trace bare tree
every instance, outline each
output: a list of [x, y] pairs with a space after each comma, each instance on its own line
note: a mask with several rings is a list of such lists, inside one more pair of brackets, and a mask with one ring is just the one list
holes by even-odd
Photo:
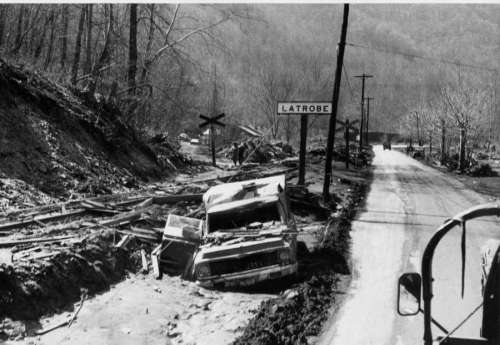
[[136, 84], [137, 58], [137, 10], [138, 4], [130, 4], [130, 18], [129, 41], [129, 50], [128, 70], [127, 74], [128, 86], [128, 90], [129, 94], [135, 94]]
[[81, 5], [80, 16], [77, 33], [75, 43], [75, 47], [74, 56], [71, 73], [71, 82], [74, 86], [76, 83], [76, 79], [77, 79], [80, 60], [81, 48], [81, 42], [84, 24], [85, 18], [85, 5]]
[[62, 22], [61, 43], [61, 47], [60, 64], [62, 68], [64, 68], [66, 63], [67, 55], [68, 36], [69, 16], [69, 9], [67, 4], [64, 4], [62, 8], [62, 14], [61, 12]]
[[87, 27], [86, 35], [86, 39], [85, 60], [83, 68], [83, 74], [90, 74], [92, 67], [92, 33], [93, 23], [92, 25], [93, 17], [93, 4], [86, 4], [86, 29]]
[[57, 23], [57, 17], [58, 17], [55, 9], [52, 9], [52, 10], [49, 16], [50, 19], [49, 22], [50, 27], [49, 44], [47, 51], [46, 58], [44, 65], [44, 69], [47, 69], [51, 63], [53, 54], [54, 43], [55, 39], [55, 34]]
[[467, 138], [473, 128], [481, 125], [481, 121], [486, 113], [489, 106], [487, 100], [486, 92], [469, 84], [462, 83], [462, 85], [455, 87], [449, 86], [442, 88], [441, 92], [445, 105], [447, 115], [459, 130], [460, 134], [459, 149], [459, 170], [464, 171], [465, 167]]

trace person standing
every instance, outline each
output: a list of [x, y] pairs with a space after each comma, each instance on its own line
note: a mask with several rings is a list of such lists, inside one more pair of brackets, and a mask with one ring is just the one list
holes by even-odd
[[239, 159], [239, 150], [238, 146], [236, 142], [234, 142], [233, 145], [231, 152], [231, 156], [234, 166], [237, 166], [237, 163]]

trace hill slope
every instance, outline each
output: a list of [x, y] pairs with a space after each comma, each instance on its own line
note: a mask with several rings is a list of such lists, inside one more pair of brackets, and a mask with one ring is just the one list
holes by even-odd
[[105, 102], [88, 102], [59, 85], [50, 81], [36, 73], [18, 68], [0, 60], [0, 138], [0, 173], [2, 177], [20, 179], [50, 195], [56, 196], [69, 195], [70, 191], [83, 192], [99, 192], [99, 186], [111, 187], [131, 184], [136, 177], [144, 180], [158, 178], [167, 172], [162, 169], [154, 152], [140, 140], [132, 129], [122, 123], [118, 109]]

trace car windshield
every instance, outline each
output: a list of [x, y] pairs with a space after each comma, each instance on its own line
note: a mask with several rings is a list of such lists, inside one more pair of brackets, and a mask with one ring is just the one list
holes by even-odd
[[277, 203], [268, 203], [257, 207], [236, 209], [231, 209], [220, 212], [212, 213], [208, 214], [207, 219], [209, 232], [212, 232], [220, 230], [226, 230], [245, 227], [252, 223], [258, 222], [262, 223], [269, 222], [281, 222], [281, 219]]

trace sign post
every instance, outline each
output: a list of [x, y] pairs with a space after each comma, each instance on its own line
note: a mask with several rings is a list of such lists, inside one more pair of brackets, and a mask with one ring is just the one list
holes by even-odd
[[215, 168], [216, 166], [215, 141], [215, 130], [214, 125], [219, 125], [217, 126], [225, 127], [225, 124], [219, 121], [221, 119], [225, 116], [224, 112], [220, 114], [212, 117], [208, 117], [203, 115], [200, 115], [200, 117], [203, 121], [199, 126], [200, 129], [205, 128], [203, 127], [209, 126], [210, 136], [211, 147], [212, 159], [212, 164]]
[[278, 102], [277, 115], [301, 115], [300, 141], [299, 164], [299, 170], [298, 185], [305, 185], [305, 169], [306, 151], [307, 137], [308, 115], [331, 115], [332, 107], [331, 102]]

